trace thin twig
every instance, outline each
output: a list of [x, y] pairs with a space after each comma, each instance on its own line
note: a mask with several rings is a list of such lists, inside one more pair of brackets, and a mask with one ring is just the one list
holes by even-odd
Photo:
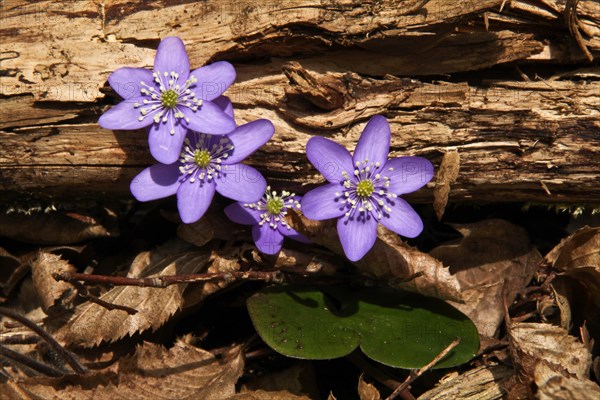
[[[360, 351], [356, 351], [345, 357], [349, 360], [362, 371], [388, 388], [393, 391], [402, 383], [393, 378], [378, 366], [370, 363]], [[404, 400], [415, 400], [414, 396], [406, 389], [398, 393], [399, 397]]]
[[31, 358], [10, 349], [1, 344], [0, 345], [0, 356], [2, 356], [22, 364], [31, 369], [39, 372], [47, 376], [54, 377], [59, 377], [65, 375], [65, 373], [51, 366], [37, 361]]
[[15, 334], [13, 335], [3, 335], [5, 336], [0, 335], [0, 343], [8, 345], [13, 345], [17, 344], [21, 345], [32, 344], [36, 344], [40, 342], [40, 337], [36, 335], [30, 334]]
[[513, 317], [511, 319], [512, 322], [522, 322], [539, 315], [538, 311], [536, 310], [519, 316]]
[[452, 342], [441, 352], [429, 363], [423, 367], [418, 370], [412, 370], [411, 372], [404, 382], [397, 387], [391, 395], [386, 398], [386, 400], [392, 400], [396, 398], [399, 393], [408, 388], [408, 386], [424, 373], [430, 369], [434, 366], [453, 349], [460, 343], [461, 339], [462, 338], [458, 337]]
[[76, 357], [62, 346], [48, 333], [35, 323], [24, 316], [11, 310], [1, 307], [0, 308], [0, 315], [3, 315], [20, 323], [33, 331], [41, 337], [61, 356], [63, 360], [71, 366], [75, 372], [82, 374], [87, 373], [87, 369], [78, 361]]
[[86, 287], [80, 282], [76, 280], [70, 280], [69, 283], [73, 285], [77, 290], [80, 295], [85, 298], [92, 302], [97, 304], [109, 310], [109, 311], [116, 310], [121, 310], [126, 312], [130, 315], [134, 315], [138, 313], [138, 310], [122, 305], [111, 303], [103, 300], [94, 295], [90, 294]]
[[285, 276], [279, 271], [231, 271], [233, 272], [196, 274], [169, 275], [144, 278], [131, 278], [127, 277], [99, 275], [65, 272], [53, 274], [55, 279], [69, 282], [78, 281], [86, 283], [91, 283], [118, 286], [132, 286], [162, 288], [175, 284], [188, 283], [194, 283], [214, 281], [223, 281], [230, 283], [241, 280], [260, 281], [271, 283], [285, 283]]

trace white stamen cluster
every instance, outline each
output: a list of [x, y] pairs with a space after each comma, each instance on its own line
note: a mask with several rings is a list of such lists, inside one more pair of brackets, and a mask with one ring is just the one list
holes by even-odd
[[[384, 214], [389, 214], [392, 210], [387, 204], [394, 198], [398, 197], [396, 194], [389, 192], [390, 178], [386, 176], [382, 176], [382, 168], [379, 162], [374, 163], [366, 160], [360, 162], [356, 162], [352, 176], [346, 171], [342, 172], [342, 176], [345, 178], [341, 183], [343, 186], [343, 191], [335, 193], [336, 199], [340, 201], [347, 209], [344, 215], [348, 218], [353, 218], [356, 212], [365, 217], [368, 212], [379, 220], [383, 218]], [[393, 168], [387, 168], [390, 172], [394, 170]]]
[[210, 182], [218, 178], [222, 168], [222, 161], [229, 157], [234, 147], [227, 135], [218, 137], [194, 132], [195, 138], [193, 143], [186, 136], [180, 157], [181, 166], [178, 168], [183, 176], [182, 179], [187, 181], [192, 184], [198, 180]]
[[255, 203], [245, 203], [244, 206], [245, 207], [259, 211], [265, 211], [260, 215], [261, 219], [258, 225], [263, 226], [266, 222], [272, 229], [276, 229], [280, 225], [285, 227], [288, 229], [292, 229], [285, 219], [288, 209], [293, 208], [300, 209], [300, 202], [294, 199], [295, 194], [283, 190], [279, 196], [276, 191], [272, 191], [268, 185], [265, 194], [262, 199]]
[[[137, 118], [142, 121], [147, 117], [152, 116], [155, 123], [165, 123], [170, 121], [171, 125], [169, 131], [172, 136], [175, 132], [174, 125], [174, 119], [185, 119], [186, 123], [190, 120], [184, 116], [179, 107], [186, 107], [195, 112], [202, 104], [202, 100], [197, 98], [195, 92], [189, 88], [197, 82], [197, 78], [190, 76], [185, 82], [183, 86], [176, 83], [180, 75], [174, 71], [162, 73], [156, 69], [153, 74], [155, 84], [158, 86], [158, 91], [154, 84], [149, 84], [143, 81], [139, 82], [141, 86], [140, 93], [150, 98], [143, 99], [142, 105], [138, 102], [134, 103], [134, 107], [139, 109], [141, 115]], [[174, 118], [169, 119], [168, 117], [171, 112]]]

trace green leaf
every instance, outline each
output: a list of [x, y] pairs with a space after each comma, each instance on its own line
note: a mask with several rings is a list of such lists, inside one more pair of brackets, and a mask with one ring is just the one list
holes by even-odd
[[363, 352], [372, 359], [390, 366], [402, 368], [420, 368], [429, 362], [456, 338], [460, 336], [461, 342], [434, 368], [444, 368], [462, 364], [473, 358], [479, 347], [478, 333], [474, 324], [462, 313], [443, 301], [414, 294], [381, 288], [350, 289], [336, 286], [323, 288], [291, 286], [265, 288], [248, 299], [247, 306], [255, 328], [265, 343], [281, 354], [291, 357], [306, 359], [329, 359], [345, 356], [360, 346]]

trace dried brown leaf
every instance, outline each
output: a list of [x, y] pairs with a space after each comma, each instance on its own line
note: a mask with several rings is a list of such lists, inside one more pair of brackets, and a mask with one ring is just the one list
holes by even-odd
[[379, 392], [375, 386], [369, 383], [365, 382], [362, 374], [359, 378], [358, 387], [358, 393], [360, 400], [380, 400], [381, 396]]
[[253, 253], [254, 259], [258, 262], [262, 262], [266, 260], [272, 266], [279, 269], [292, 270], [306, 272], [313, 274], [332, 275], [336, 272], [339, 267], [338, 263], [332, 255], [328, 252], [322, 251], [315, 249], [309, 252], [296, 250], [283, 247], [275, 256], [267, 256], [257, 251]]
[[450, 185], [455, 182], [459, 175], [460, 163], [460, 156], [457, 150], [452, 150], [445, 153], [443, 156], [435, 178], [435, 186], [433, 191], [434, 197], [433, 205], [437, 218], [441, 220], [448, 202], [448, 198], [450, 191]]
[[[220, 249], [217, 251], [212, 251], [210, 255], [210, 263], [207, 269], [202, 273], [221, 273], [232, 272], [240, 270], [240, 248], [228, 247], [230, 248]], [[226, 280], [218, 280], [210, 282], [206, 282], [201, 285], [194, 285], [193, 290], [189, 290], [184, 293], [184, 303], [183, 308], [187, 308], [192, 307], [203, 301], [207, 296], [224, 288], [231, 283]]]
[[41, 212], [36, 212], [30, 215], [21, 213], [0, 213], [0, 235], [17, 241], [38, 244], [71, 244], [98, 237], [111, 237], [118, 236], [118, 222], [115, 214], [107, 209], [102, 209], [98, 215], [69, 212], [55, 211], [47, 213]]
[[55, 280], [52, 274], [59, 273], [77, 272], [75, 268], [59, 256], [51, 253], [41, 252], [31, 265], [33, 284], [40, 298], [43, 310], [48, 314], [52, 312], [55, 307], [60, 310], [71, 304], [71, 303], [78, 293], [70, 283]]
[[225, 360], [218, 360], [210, 353], [181, 341], [177, 341], [173, 348], [167, 350], [161, 346], [149, 343], [138, 347], [133, 357], [120, 361], [116, 371], [112, 368], [91, 375], [74, 378], [52, 379], [30, 379], [18, 384], [20, 390], [31, 397], [56, 400], [113, 400], [117, 399], [140, 400], [150, 399], [205, 400], [220, 400], [229, 398], [235, 394], [235, 384], [243, 371], [243, 358], [239, 349], [233, 349]]
[[229, 219], [225, 218], [220, 209], [216, 212], [215, 207], [211, 207], [207, 213], [202, 218], [196, 222], [191, 224], [180, 224], [177, 229], [177, 235], [186, 242], [193, 244], [199, 247], [203, 246], [214, 238], [226, 240], [230, 239], [233, 232], [240, 231], [244, 231], [243, 227], [232, 223]]
[[570, 330], [572, 319], [572, 313], [569, 299], [577, 294], [573, 293], [575, 284], [571, 281], [557, 277], [552, 282], [551, 287], [553, 291], [553, 296], [554, 300], [552, 304], [558, 307], [560, 314], [560, 326], [565, 329]]
[[578, 230], [564, 240], [545, 256], [545, 260], [555, 268], [561, 271], [569, 271], [581, 267], [594, 267], [600, 270], [600, 228], [591, 228], [586, 226]]
[[286, 391], [279, 391], [275, 392], [269, 391], [259, 390], [257, 391], [242, 393], [227, 398], [224, 400], [311, 400], [311, 397], [296, 395]]
[[[399, 282], [397, 286], [403, 289], [447, 300], [462, 301], [460, 286], [456, 277], [452, 276], [448, 268], [444, 267], [440, 261], [408, 245], [401, 240], [398, 235], [379, 225], [378, 232], [378, 237], [372, 249], [360, 260], [354, 263], [362, 272], [369, 273], [378, 278]], [[305, 218], [295, 213], [289, 213], [289, 221], [293, 227], [316, 243], [326, 247], [340, 255], [344, 254], [342, 247], [337, 234], [335, 223], [331, 221], [313, 221]], [[416, 275], [420, 276], [405, 282], [401, 281]]]
[[508, 293], [508, 301], [512, 302], [517, 293], [529, 283], [541, 259], [539, 252], [530, 245], [528, 234], [524, 229], [503, 220], [491, 219], [475, 223], [452, 226], [464, 236], [455, 243], [442, 245], [428, 253], [449, 266], [452, 274], [459, 280], [463, 293], [464, 304], [453, 304], [470, 317], [483, 335], [493, 337], [502, 322], [504, 314], [502, 296], [505, 286]]
[[558, 373], [553, 369], [549, 367], [546, 363], [539, 363], [536, 367], [534, 373], [535, 382], [538, 388], [536, 398], [540, 400], [596, 400], [600, 398], [600, 387], [595, 383], [588, 379], [579, 379], [571, 377], [566, 377]]
[[597, 316], [600, 315], [600, 265], [600, 228], [583, 227], [565, 239], [546, 255], [545, 261], [557, 270], [561, 271], [561, 275], [553, 281], [553, 288], [559, 295], [561, 300], [567, 299], [571, 308], [567, 311], [566, 304], [561, 304], [561, 318], [569, 313], [574, 315], [578, 315], [588, 323], [588, 328], [594, 337], [600, 338], [600, 321]]
[[509, 330], [511, 341], [515, 349], [532, 358], [534, 361], [525, 365], [521, 361], [521, 367], [529, 376], [533, 376], [538, 361], [543, 361], [549, 364], [558, 371], [563, 370], [581, 379], [587, 378], [592, 361], [590, 353], [586, 347], [574, 337], [569, 335], [565, 329], [548, 324], [540, 323], [511, 323]]
[[[188, 284], [179, 284], [161, 288], [126, 286], [116, 287], [103, 294], [100, 299], [113, 304], [121, 305], [135, 309], [139, 312], [133, 316], [122, 310], [109, 310], [95, 303], [87, 302], [77, 307], [74, 313], [65, 324], [55, 329], [55, 336], [67, 344], [88, 347], [97, 345], [103, 341], [111, 342], [130, 335], [150, 329], [155, 330], [161, 326], [177, 311], [181, 308], [184, 300], [183, 293]], [[172, 241], [152, 251], [142, 253], [132, 262], [128, 277], [146, 277], [197, 273], [208, 264], [211, 254], [207, 251], [191, 251], [178, 241]]]
[[440, 400], [457, 399], [496, 400], [504, 398], [505, 392], [501, 387], [502, 383], [514, 374], [513, 370], [502, 365], [494, 366], [481, 366], [468, 371], [462, 374], [444, 379], [434, 388], [420, 396], [417, 400]]
[[200, 247], [204, 245], [214, 238], [214, 230], [211, 224], [204, 218], [203, 218], [195, 223], [191, 224], [180, 224], [177, 229], [177, 235], [182, 239], [189, 243], [193, 244], [196, 246]]

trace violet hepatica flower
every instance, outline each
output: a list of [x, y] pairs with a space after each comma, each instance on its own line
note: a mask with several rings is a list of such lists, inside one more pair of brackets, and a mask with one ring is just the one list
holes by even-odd
[[300, 209], [299, 196], [283, 190], [279, 196], [276, 191], [271, 191], [270, 187], [267, 187], [265, 194], [259, 201], [252, 203], [248, 203], [240, 202], [232, 204], [225, 208], [224, 212], [231, 220], [239, 224], [252, 225], [252, 233], [253, 239], [258, 249], [265, 254], [275, 254], [279, 252], [285, 236], [304, 243], [311, 243], [310, 240], [296, 231], [286, 222], [285, 217], [289, 209]]
[[[257, 170], [240, 162], [270, 139], [274, 132], [274, 125], [264, 118], [240, 126], [230, 134], [217, 136], [191, 131], [187, 134], [178, 162], [169, 165], [157, 164], [147, 168], [135, 177], [130, 186], [133, 196], [140, 201], [149, 201], [176, 194], [179, 213], [184, 223], [193, 223], [202, 217], [210, 204], [215, 191], [228, 198], [238, 201], [252, 202], [260, 199], [266, 189], [266, 181]], [[222, 97], [214, 101], [233, 119], [233, 110], [228, 98]]]
[[319, 220], [338, 218], [337, 225], [338, 234], [346, 256], [352, 261], [360, 260], [372, 247], [376, 240], [378, 223], [403, 236], [412, 238], [420, 234], [423, 228], [421, 219], [408, 203], [397, 196], [415, 191], [430, 181], [433, 175], [433, 165], [427, 160], [420, 157], [399, 157], [388, 160], [391, 134], [387, 120], [381, 116], [374, 116], [367, 124], [358, 142], [353, 156], [342, 146], [328, 139], [320, 137], [312, 137], [307, 144], [307, 155], [312, 164], [322, 173], [329, 183], [308, 192], [301, 201], [303, 215], [310, 219]]
[[177, 37], [167, 37], [159, 44], [156, 54], [153, 71], [142, 68], [134, 68], [126, 67], [118, 69], [109, 76], [108, 81], [112, 88], [125, 100], [110, 109], [100, 117], [99, 123], [104, 129], [127, 130], [149, 127], [149, 147], [154, 158], [161, 163], [170, 164], [178, 160], [182, 144], [188, 129], [209, 134], [220, 135], [229, 133], [235, 129], [235, 121], [212, 102], [228, 88], [235, 79], [235, 70], [230, 63], [223, 61], [213, 63], [190, 72], [189, 60], [182, 40]]

